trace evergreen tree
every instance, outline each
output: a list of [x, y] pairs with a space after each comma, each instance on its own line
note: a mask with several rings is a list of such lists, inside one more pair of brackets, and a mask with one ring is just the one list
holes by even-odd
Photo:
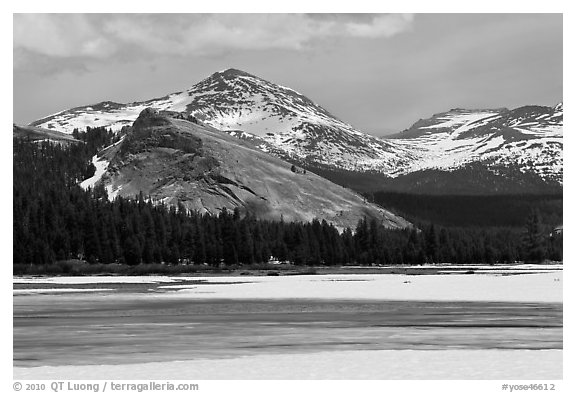
[[526, 221], [523, 240], [524, 244], [525, 259], [530, 262], [543, 262], [545, 255], [545, 250], [543, 242], [543, 233], [540, 214], [538, 210], [532, 210]]
[[426, 233], [425, 241], [426, 247], [426, 257], [428, 263], [438, 263], [439, 245], [439, 241], [435, 226], [432, 223], [429, 227]]
[[125, 262], [129, 265], [136, 265], [142, 263], [142, 256], [140, 243], [135, 235], [131, 235], [127, 237], [124, 246], [124, 258]]

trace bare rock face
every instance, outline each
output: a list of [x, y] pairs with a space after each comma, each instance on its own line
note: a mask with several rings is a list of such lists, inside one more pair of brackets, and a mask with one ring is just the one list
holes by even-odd
[[[121, 153], [136, 153], [155, 148], [167, 148], [180, 150], [186, 153], [197, 153], [201, 150], [202, 143], [201, 139], [189, 133], [183, 133], [178, 127], [174, 126], [168, 116], [150, 108], [146, 108], [136, 120], [132, 128], [132, 132], [128, 135], [121, 148]], [[182, 117], [174, 117], [177, 119]]]
[[243, 214], [250, 213], [258, 218], [275, 220], [296, 221], [327, 220], [342, 229], [348, 227], [354, 228], [359, 220], [365, 216], [377, 218], [387, 227], [402, 228], [410, 225], [407, 221], [387, 211], [365, 201], [363, 197], [310, 172], [294, 171], [292, 164], [262, 152], [252, 145], [213, 128], [177, 118], [168, 117], [153, 110], [146, 109], [140, 115], [127, 135], [120, 144], [104, 151], [102, 157], [110, 162], [107, 172], [101, 180], [107, 188], [110, 197], [116, 196], [135, 197], [141, 192], [156, 202], [183, 206], [188, 209], [217, 215], [223, 208], [230, 209], [238, 208]]
[[135, 121], [133, 125], [134, 129], [142, 129], [150, 127], [154, 127], [169, 126], [170, 123], [166, 116], [161, 116], [157, 110], [153, 108], [147, 108], [143, 110]]

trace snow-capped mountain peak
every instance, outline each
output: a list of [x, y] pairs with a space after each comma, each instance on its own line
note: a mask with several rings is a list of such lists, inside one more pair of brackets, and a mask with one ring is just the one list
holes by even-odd
[[176, 108], [177, 111], [185, 111], [195, 116], [206, 123], [223, 130], [239, 130], [263, 137], [270, 133], [279, 134], [293, 133], [293, 129], [305, 122], [321, 125], [336, 124], [343, 127], [351, 127], [337, 119], [324, 109], [303, 95], [291, 89], [274, 84], [240, 70], [228, 69], [212, 75], [208, 78], [193, 86], [186, 93], [189, 99], [185, 108]]
[[530, 172], [538, 174], [542, 179], [562, 184], [562, 145], [563, 122], [562, 103], [554, 107], [534, 106], [526, 106], [510, 110], [506, 109], [484, 110], [467, 110], [457, 109], [434, 115], [430, 119], [420, 120], [407, 130], [391, 136], [395, 143], [408, 149], [418, 146], [420, 155], [404, 171], [411, 172], [428, 169], [453, 170], [474, 162], [483, 162], [487, 168], [516, 166], [522, 172]]
[[116, 131], [133, 122], [141, 111], [148, 108], [164, 111], [178, 112], [193, 116], [206, 124], [239, 137], [249, 138], [261, 149], [296, 161], [309, 162], [351, 170], [389, 170], [401, 164], [390, 143], [379, 138], [362, 133], [334, 116], [305, 96], [292, 89], [277, 85], [235, 68], [217, 72], [186, 90], [148, 101], [122, 104], [108, 102], [70, 109], [34, 122], [33, 125], [70, 133], [76, 128], [83, 129], [87, 126], [106, 126]]
[[108, 101], [93, 105], [70, 109], [36, 121], [32, 125], [69, 133], [75, 128], [83, 129], [87, 126], [105, 126], [117, 130], [132, 123], [145, 108], [182, 113], [185, 118], [192, 116], [204, 124], [249, 141], [261, 150], [310, 167], [327, 168], [331, 170], [378, 173], [393, 178], [424, 170], [452, 171], [475, 162], [481, 162], [487, 169], [515, 166], [522, 172], [535, 173], [544, 180], [562, 183], [562, 145], [563, 107], [562, 102], [554, 107], [526, 106], [515, 109], [453, 109], [416, 122], [411, 128], [383, 139], [365, 134], [339, 119], [305, 96], [289, 88], [275, 84], [241, 70], [230, 68], [213, 74], [185, 90], [147, 101], [122, 104]]

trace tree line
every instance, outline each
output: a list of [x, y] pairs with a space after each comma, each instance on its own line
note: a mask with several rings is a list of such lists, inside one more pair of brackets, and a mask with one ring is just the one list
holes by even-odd
[[431, 195], [385, 192], [366, 193], [367, 199], [395, 212], [411, 221], [421, 221], [449, 227], [512, 227], [521, 228], [526, 225], [527, 218], [532, 210], [537, 210], [541, 217], [543, 226], [553, 227], [562, 223], [563, 217], [563, 194], [519, 194], [497, 195]]
[[110, 202], [103, 186], [90, 190], [82, 190], [77, 184], [95, 173], [90, 159], [100, 148], [115, 141], [113, 134], [101, 129], [90, 129], [82, 136], [83, 144], [60, 145], [47, 142], [37, 143], [14, 139], [13, 148], [14, 175], [13, 190], [13, 248], [13, 264], [49, 265], [61, 260], [81, 259], [91, 263], [115, 263], [132, 265], [161, 263], [170, 264], [207, 264], [212, 266], [265, 263], [273, 259], [304, 265], [463, 263], [506, 263], [520, 261], [562, 260], [562, 234], [552, 234], [543, 226], [537, 210], [528, 217], [526, 226], [520, 230], [512, 228], [450, 228], [429, 224], [401, 230], [385, 229], [374, 220], [362, 219], [357, 226], [340, 232], [326, 221], [315, 220], [309, 223], [259, 220], [249, 214], [223, 209], [219, 215], [200, 214], [177, 206], [155, 204], [142, 194], [133, 199], [117, 198]]

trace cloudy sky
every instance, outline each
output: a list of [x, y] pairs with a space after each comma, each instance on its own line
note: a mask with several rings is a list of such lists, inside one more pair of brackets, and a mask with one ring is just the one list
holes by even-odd
[[13, 41], [14, 123], [23, 124], [64, 109], [105, 101], [128, 102], [144, 100], [183, 90], [221, 69], [237, 68], [301, 92], [343, 120], [366, 132], [381, 135], [405, 129], [417, 120], [455, 107], [470, 108], [516, 107], [529, 104], [554, 105], [562, 100], [562, 14], [311, 14], [45, 14], [14, 14]]

